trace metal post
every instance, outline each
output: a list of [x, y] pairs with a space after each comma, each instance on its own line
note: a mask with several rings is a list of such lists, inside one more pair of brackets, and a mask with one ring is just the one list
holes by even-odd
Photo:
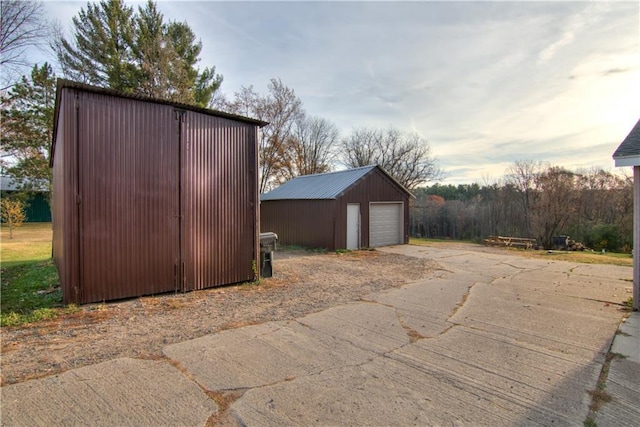
[[633, 259], [634, 263], [633, 270], [633, 310], [640, 310], [640, 166], [636, 165], [634, 169], [634, 242]]

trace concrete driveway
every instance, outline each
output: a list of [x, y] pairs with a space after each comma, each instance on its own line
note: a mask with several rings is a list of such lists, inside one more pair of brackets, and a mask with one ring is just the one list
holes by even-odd
[[555, 262], [461, 248], [449, 249], [405, 245], [380, 250], [437, 260], [441, 268], [431, 277], [399, 288], [368, 296], [365, 300], [284, 322], [274, 322], [232, 330], [165, 347], [163, 360], [120, 359], [2, 388], [2, 425], [247, 425], [252, 426], [321, 425], [582, 425], [588, 415], [591, 396], [587, 391], [595, 389], [606, 354], [623, 315], [617, 304], [626, 299], [632, 273], [631, 268]]

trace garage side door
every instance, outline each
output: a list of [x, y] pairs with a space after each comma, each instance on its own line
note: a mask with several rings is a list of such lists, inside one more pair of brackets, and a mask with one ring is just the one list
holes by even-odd
[[370, 246], [375, 247], [399, 244], [403, 243], [403, 203], [370, 203]]

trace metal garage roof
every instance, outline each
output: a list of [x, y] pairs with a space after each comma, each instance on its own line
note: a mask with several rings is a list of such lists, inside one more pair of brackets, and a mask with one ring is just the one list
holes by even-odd
[[301, 176], [295, 178], [283, 184], [277, 188], [267, 193], [261, 195], [261, 201], [278, 200], [289, 200], [298, 199], [302, 200], [323, 199], [335, 199], [346, 190], [378, 166], [373, 165], [334, 172]]

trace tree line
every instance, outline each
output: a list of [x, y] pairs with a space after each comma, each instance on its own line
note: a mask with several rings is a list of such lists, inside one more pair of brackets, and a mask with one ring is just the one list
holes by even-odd
[[507, 171], [499, 183], [480, 185], [476, 183], [456, 186], [437, 184], [414, 190], [415, 198], [410, 207], [410, 230], [413, 237], [442, 238], [480, 241], [491, 235], [534, 238], [545, 248], [551, 248], [554, 236], [567, 235], [593, 249], [628, 252], [632, 250], [633, 222], [633, 183], [631, 178], [596, 169], [572, 171], [557, 166], [531, 161], [517, 161]]
[[[202, 44], [187, 23], [166, 20], [153, 0], [135, 7], [125, 5], [121, 0], [104, 0], [86, 5], [72, 20], [69, 36], [58, 27], [46, 25], [40, 3], [36, 1], [0, 0], [0, 64], [2, 68], [0, 139], [1, 147], [0, 168], [3, 175], [39, 183], [52, 181], [49, 166], [57, 68], [65, 78], [115, 90], [225, 111], [269, 122], [259, 134], [259, 192], [265, 192], [296, 176], [328, 172], [340, 166], [357, 167], [378, 164], [417, 197], [411, 204], [411, 234], [416, 236], [479, 240], [493, 234], [535, 238], [547, 248], [555, 234], [568, 234], [596, 249], [624, 250], [631, 246], [632, 194], [630, 180], [602, 171], [570, 171], [560, 167], [529, 161], [516, 161], [499, 183], [480, 185], [422, 185], [439, 180], [442, 173], [427, 141], [418, 134], [395, 128], [355, 128], [344, 134], [329, 119], [309, 114], [294, 90], [276, 77], [270, 79], [265, 93], [256, 92], [253, 85], [243, 86], [230, 97], [221, 92], [223, 77], [212, 64], [200, 67]], [[57, 64], [34, 64], [29, 73], [15, 78], [13, 71], [24, 69], [26, 48], [48, 44], [57, 59]]]
[[[258, 119], [270, 123], [261, 130], [259, 144], [259, 192], [265, 192], [296, 176], [333, 171], [337, 166], [355, 167], [379, 164], [399, 182], [410, 190], [435, 179], [441, 174], [427, 141], [417, 134], [393, 128], [381, 129], [355, 128], [346, 136], [328, 119], [308, 114], [296, 92], [277, 78], [271, 78], [265, 94], [257, 93], [252, 85], [244, 86], [231, 97], [225, 96], [220, 89], [224, 78], [213, 66], [199, 67], [202, 44], [187, 23], [167, 20], [151, 0], [136, 8], [126, 5], [120, 0], [103, 0], [97, 3], [87, 3], [71, 21], [72, 34], [67, 37], [59, 26], [44, 32], [41, 3], [18, 0], [1, 0], [3, 20], [0, 35], [0, 55], [7, 61], [3, 66], [23, 64], [21, 54], [28, 45], [41, 44], [45, 38], [57, 59], [57, 66], [65, 78], [115, 90], [225, 111]], [[22, 76], [2, 90], [2, 154], [1, 160], [2, 173], [16, 178], [43, 179], [50, 182], [49, 147], [52, 136], [56, 76], [52, 64], [34, 64], [29, 75]]]

